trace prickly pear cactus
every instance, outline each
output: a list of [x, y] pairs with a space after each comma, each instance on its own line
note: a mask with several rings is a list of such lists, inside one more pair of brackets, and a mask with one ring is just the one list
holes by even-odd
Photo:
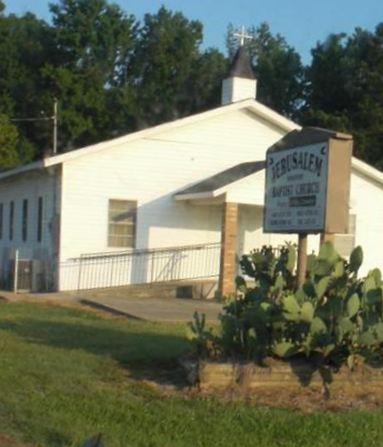
[[[371, 270], [365, 278], [359, 278], [358, 274], [363, 260], [363, 251], [361, 247], [355, 248], [348, 260], [342, 258], [330, 242], [326, 242], [321, 248], [318, 254], [309, 256], [306, 280], [302, 287], [297, 288], [295, 275], [296, 251], [294, 245], [287, 245], [278, 252], [270, 247], [264, 247], [242, 258], [241, 265], [243, 273], [254, 280], [254, 286], [248, 287], [245, 280], [240, 277], [236, 280], [238, 296], [227, 304], [221, 317], [221, 335], [213, 339], [217, 349], [225, 356], [261, 360], [268, 355], [282, 358], [301, 355], [326, 363], [339, 365], [343, 363], [353, 366], [353, 359], [360, 355], [366, 358], [382, 356], [383, 349], [383, 285], [381, 272], [377, 269]], [[199, 340], [213, 340], [205, 331], [203, 321], [195, 320], [194, 332]]]

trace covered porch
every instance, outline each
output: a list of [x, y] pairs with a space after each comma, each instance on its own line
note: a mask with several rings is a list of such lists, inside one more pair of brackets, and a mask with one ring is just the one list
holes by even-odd
[[[217, 174], [179, 192], [175, 196], [175, 200], [185, 202], [191, 206], [197, 206], [220, 207], [222, 216], [221, 225], [221, 239], [220, 262], [218, 291], [220, 296], [231, 295], [234, 291], [234, 279], [238, 272], [238, 262], [241, 255], [255, 248], [271, 242], [271, 236], [263, 233], [264, 172], [265, 161], [256, 161], [240, 164]], [[282, 237], [280, 243], [286, 238]]]

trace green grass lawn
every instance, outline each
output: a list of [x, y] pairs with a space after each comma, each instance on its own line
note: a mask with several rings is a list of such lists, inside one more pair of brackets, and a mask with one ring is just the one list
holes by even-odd
[[82, 440], [98, 431], [104, 433], [107, 447], [152, 446], [168, 447], [183, 446], [257, 446], [262, 447], [337, 446], [383, 446], [383, 411], [363, 412], [305, 414], [297, 411], [260, 408], [239, 402], [222, 402], [217, 399], [182, 397], [181, 393], [170, 397], [129, 379], [129, 375], [137, 376], [151, 372], [153, 376], [160, 374], [164, 365], [171, 367], [187, 346], [184, 325], [149, 323], [131, 320], [103, 318], [94, 313], [73, 308], [21, 303], [0, 304], [0, 432], [38, 446], [79, 446]]

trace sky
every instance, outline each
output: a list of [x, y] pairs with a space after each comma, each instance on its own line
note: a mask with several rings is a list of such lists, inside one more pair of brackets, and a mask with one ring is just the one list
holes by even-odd
[[[155, 13], [162, 4], [173, 10], [182, 11], [187, 18], [200, 20], [204, 26], [204, 47], [217, 47], [225, 52], [225, 38], [227, 26], [230, 22], [236, 27], [258, 25], [263, 22], [268, 22], [273, 33], [279, 33], [286, 38], [287, 42], [297, 50], [306, 64], [310, 59], [310, 49], [314, 47], [318, 41], [323, 41], [328, 34], [341, 32], [352, 33], [356, 26], [373, 30], [379, 22], [383, 22], [383, 0], [323, 0], [319, 1], [307, 0], [159, 0], [115, 0], [126, 12], [134, 14], [140, 20], [146, 12]], [[28, 11], [34, 12], [38, 17], [49, 20], [49, 1], [43, 0], [3, 0], [7, 6], [6, 11], [18, 14], [22, 14]]]

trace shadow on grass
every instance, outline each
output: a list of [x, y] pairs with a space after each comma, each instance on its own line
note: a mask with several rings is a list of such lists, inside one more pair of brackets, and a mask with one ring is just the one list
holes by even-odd
[[[24, 318], [16, 321], [0, 321], [0, 329], [11, 332], [21, 337], [27, 342], [41, 344], [57, 348], [72, 350], [81, 350], [93, 354], [114, 359], [121, 365], [128, 368], [132, 377], [140, 380], [145, 379], [152, 380], [161, 384], [170, 384], [184, 387], [185, 383], [178, 361], [179, 357], [186, 351], [188, 344], [186, 338], [178, 334], [166, 333], [162, 327], [160, 331], [156, 325], [141, 324], [137, 322], [116, 328], [108, 327], [98, 321], [84, 324], [74, 322], [52, 321], [32, 318], [28, 319]], [[108, 324], [112, 325], [114, 320], [109, 320]]]

